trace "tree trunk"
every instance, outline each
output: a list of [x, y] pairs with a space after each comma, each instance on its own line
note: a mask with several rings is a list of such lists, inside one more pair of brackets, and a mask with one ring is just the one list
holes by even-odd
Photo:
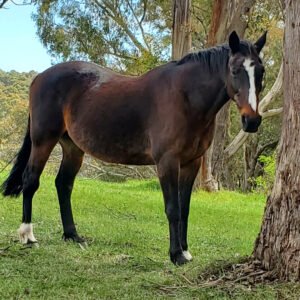
[[[212, 20], [208, 37], [208, 46], [213, 46], [222, 43], [226, 41], [231, 31], [236, 30], [240, 37], [243, 37], [246, 30], [251, 9], [255, 5], [255, 0], [215, 0], [213, 6]], [[227, 136], [229, 117], [229, 111], [230, 103], [227, 103], [219, 112], [216, 119], [216, 126], [214, 140], [211, 146], [211, 151], [207, 151], [203, 158], [203, 165], [200, 180], [204, 189], [214, 191], [218, 186], [217, 181], [220, 187], [221, 178], [225, 179], [227, 175], [224, 175], [224, 152]], [[210, 186], [205, 185], [206, 181]], [[207, 166], [207, 170], [203, 169]], [[215, 187], [212, 190], [211, 187]]]
[[213, 6], [213, 11], [211, 24], [209, 33], [208, 38], [208, 46], [213, 46], [217, 44], [222, 43], [227, 40], [230, 33], [234, 30], [237, 32], [240, 37], [243, 37], [248, 24], [251, 9], [254, 5], [256, 1], [254, 0], [215, 0]]
[[173, 15], [172, 38], [172, 59], [176, 60], [181, 58], [184, 55], [190, 51], [192, 42], [191, 37], [191, 0], [173, 0]]
[[258, 148], [258, 137], [257, 135], [253, 135], [249, 141], [243, 145], [244, 147], [244, 179], [243, 190], [244, 192], [249, 191], [250, 191], [252, 187], [251, 180], [254, 176], [254, 174], [257, 162], [258, 157], [256, 157], [257, 152]]
[[283, 124], [278, 156], [276, 177], [273, 189], [271, 194], [268, 198], [262, 225], [260, 233], [257, 239], [253, 255], [255, 259], [258, 259], [266, 270], [272, 271], [279, 279], [286, 280], [300, 280], [300, 177], [299, 173], [300, 167], [300, 60], [299, 52], [300, 46], [300, 24], [299, 20], [300, 10], [300, 2], [297, 0], [286, 0], [286, 20], [284, 46], [284, 103]]

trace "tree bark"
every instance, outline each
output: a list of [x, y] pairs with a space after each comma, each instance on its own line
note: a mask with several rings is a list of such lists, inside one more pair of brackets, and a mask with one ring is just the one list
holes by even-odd
[[208, 39], [208, 46], [213, 46], [217, 44], [222, 43], [227, 40], [227, 38], [231, 31], [235, 30], [241, 38], [243, 37], [248, 24], [251, 9], [254, 5], [256, 1], [254, 0], [215, 0], [213, 6], [213, 11], [211, 24]]
[[191, 34], [191, 0], [173, 0], [173, 15], [172, 38], [172, 59], [175, 60], [180, 59], [184, 55], [190, 51], [192, 43]]
[[[208, 37], [208, 46], [213, 46], [222, 43], [226, 41], [231, 31], [236, 30], [240, 37], [243, 37], [248, 24], [251, 8], [255, 5], [255, 0], [215, 0], [213, 6], [212, 20]], [[224, 167], [224, 152], [227, 135], [229, 119], [229, 111], [230, 103], [227, 103], [220, 111], [217, 115], [214, 140], [211, 146], [211, 150], [206, 152], [202, 160], [203, 165], [200, 178], [200, 186], [205, 189], [211, 191], [215, 191], [220, 185], [220, 179], [223, 173]], [[210, 185], [206, 187], [205, 182]]]
[[251, 184], [250, 180], [254, 175], [254, 173], [257, 161], [256, 155], [258, 146], [258, 139], [257, 135], [254, 135], [250, 140], [250, 142], [243, 145], [244, 155], [244, 177], [243, 190], [244, 192], [252, 190], [251, 189]]
[[286, 0], [286, 20], [284, 44], [284, 103], [283, 124], [279, 149], [275, 182], [271, 195], [268, 197], [262, 225], [255, 247], [253, 254], [255, 259], [259, 260], [265, 269], [271, 271], [281, 280], [300, 280], [300, 177], [299, 173], [300, 167], [300, 60], [299, 52], [300, 46], [300, 24], [299, 20], [300, 10], [300, 2], [297, 0]]

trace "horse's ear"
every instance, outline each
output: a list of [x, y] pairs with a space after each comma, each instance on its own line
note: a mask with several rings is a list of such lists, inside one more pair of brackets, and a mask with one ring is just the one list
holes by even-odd
[[262, 49], [264, 46], [266, 42], [267, 31], [265, 31], [263, 35], [256, 41], [254, 45], [258, 54], [259, 54]]
[[232, 54], [234, 54], [238, 52], [239, 52], [240, 48], [240, 40], [238, 34], [237, 35], [236, 31], [234, 31], [230, 34], [229, 39], [229, 46], [231, 50]]

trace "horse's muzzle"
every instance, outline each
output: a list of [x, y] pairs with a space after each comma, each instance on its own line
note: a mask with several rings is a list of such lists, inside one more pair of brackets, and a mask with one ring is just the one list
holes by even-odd
[[252, 133], [257, 132], [258, 128], [259, 127], [261, 123], [262, 117], [259, 115], [255, 117], [249, 117], [244, 115], [242, 118], [243, 130], [246, 132]]

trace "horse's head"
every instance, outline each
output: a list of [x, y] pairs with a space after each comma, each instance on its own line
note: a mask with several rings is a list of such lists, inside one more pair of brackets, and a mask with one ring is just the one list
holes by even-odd
[[244, 132], [256, 132], [261, 122], [261, 117], [258, 111], [259, 95], [262, 89], [262, 85], [264, 70], [262, 62], [259, 56], [261, 50], [265, 44], [266, 40], [266, 32], [258, 39], [256, 43], [252, 44], [249, 42], [241, 41], [234, 30], [229, 37], [230, 56], [229, 61], [229, 66], [227, 90], [229, 95], [236, 103], [241, 115]]

